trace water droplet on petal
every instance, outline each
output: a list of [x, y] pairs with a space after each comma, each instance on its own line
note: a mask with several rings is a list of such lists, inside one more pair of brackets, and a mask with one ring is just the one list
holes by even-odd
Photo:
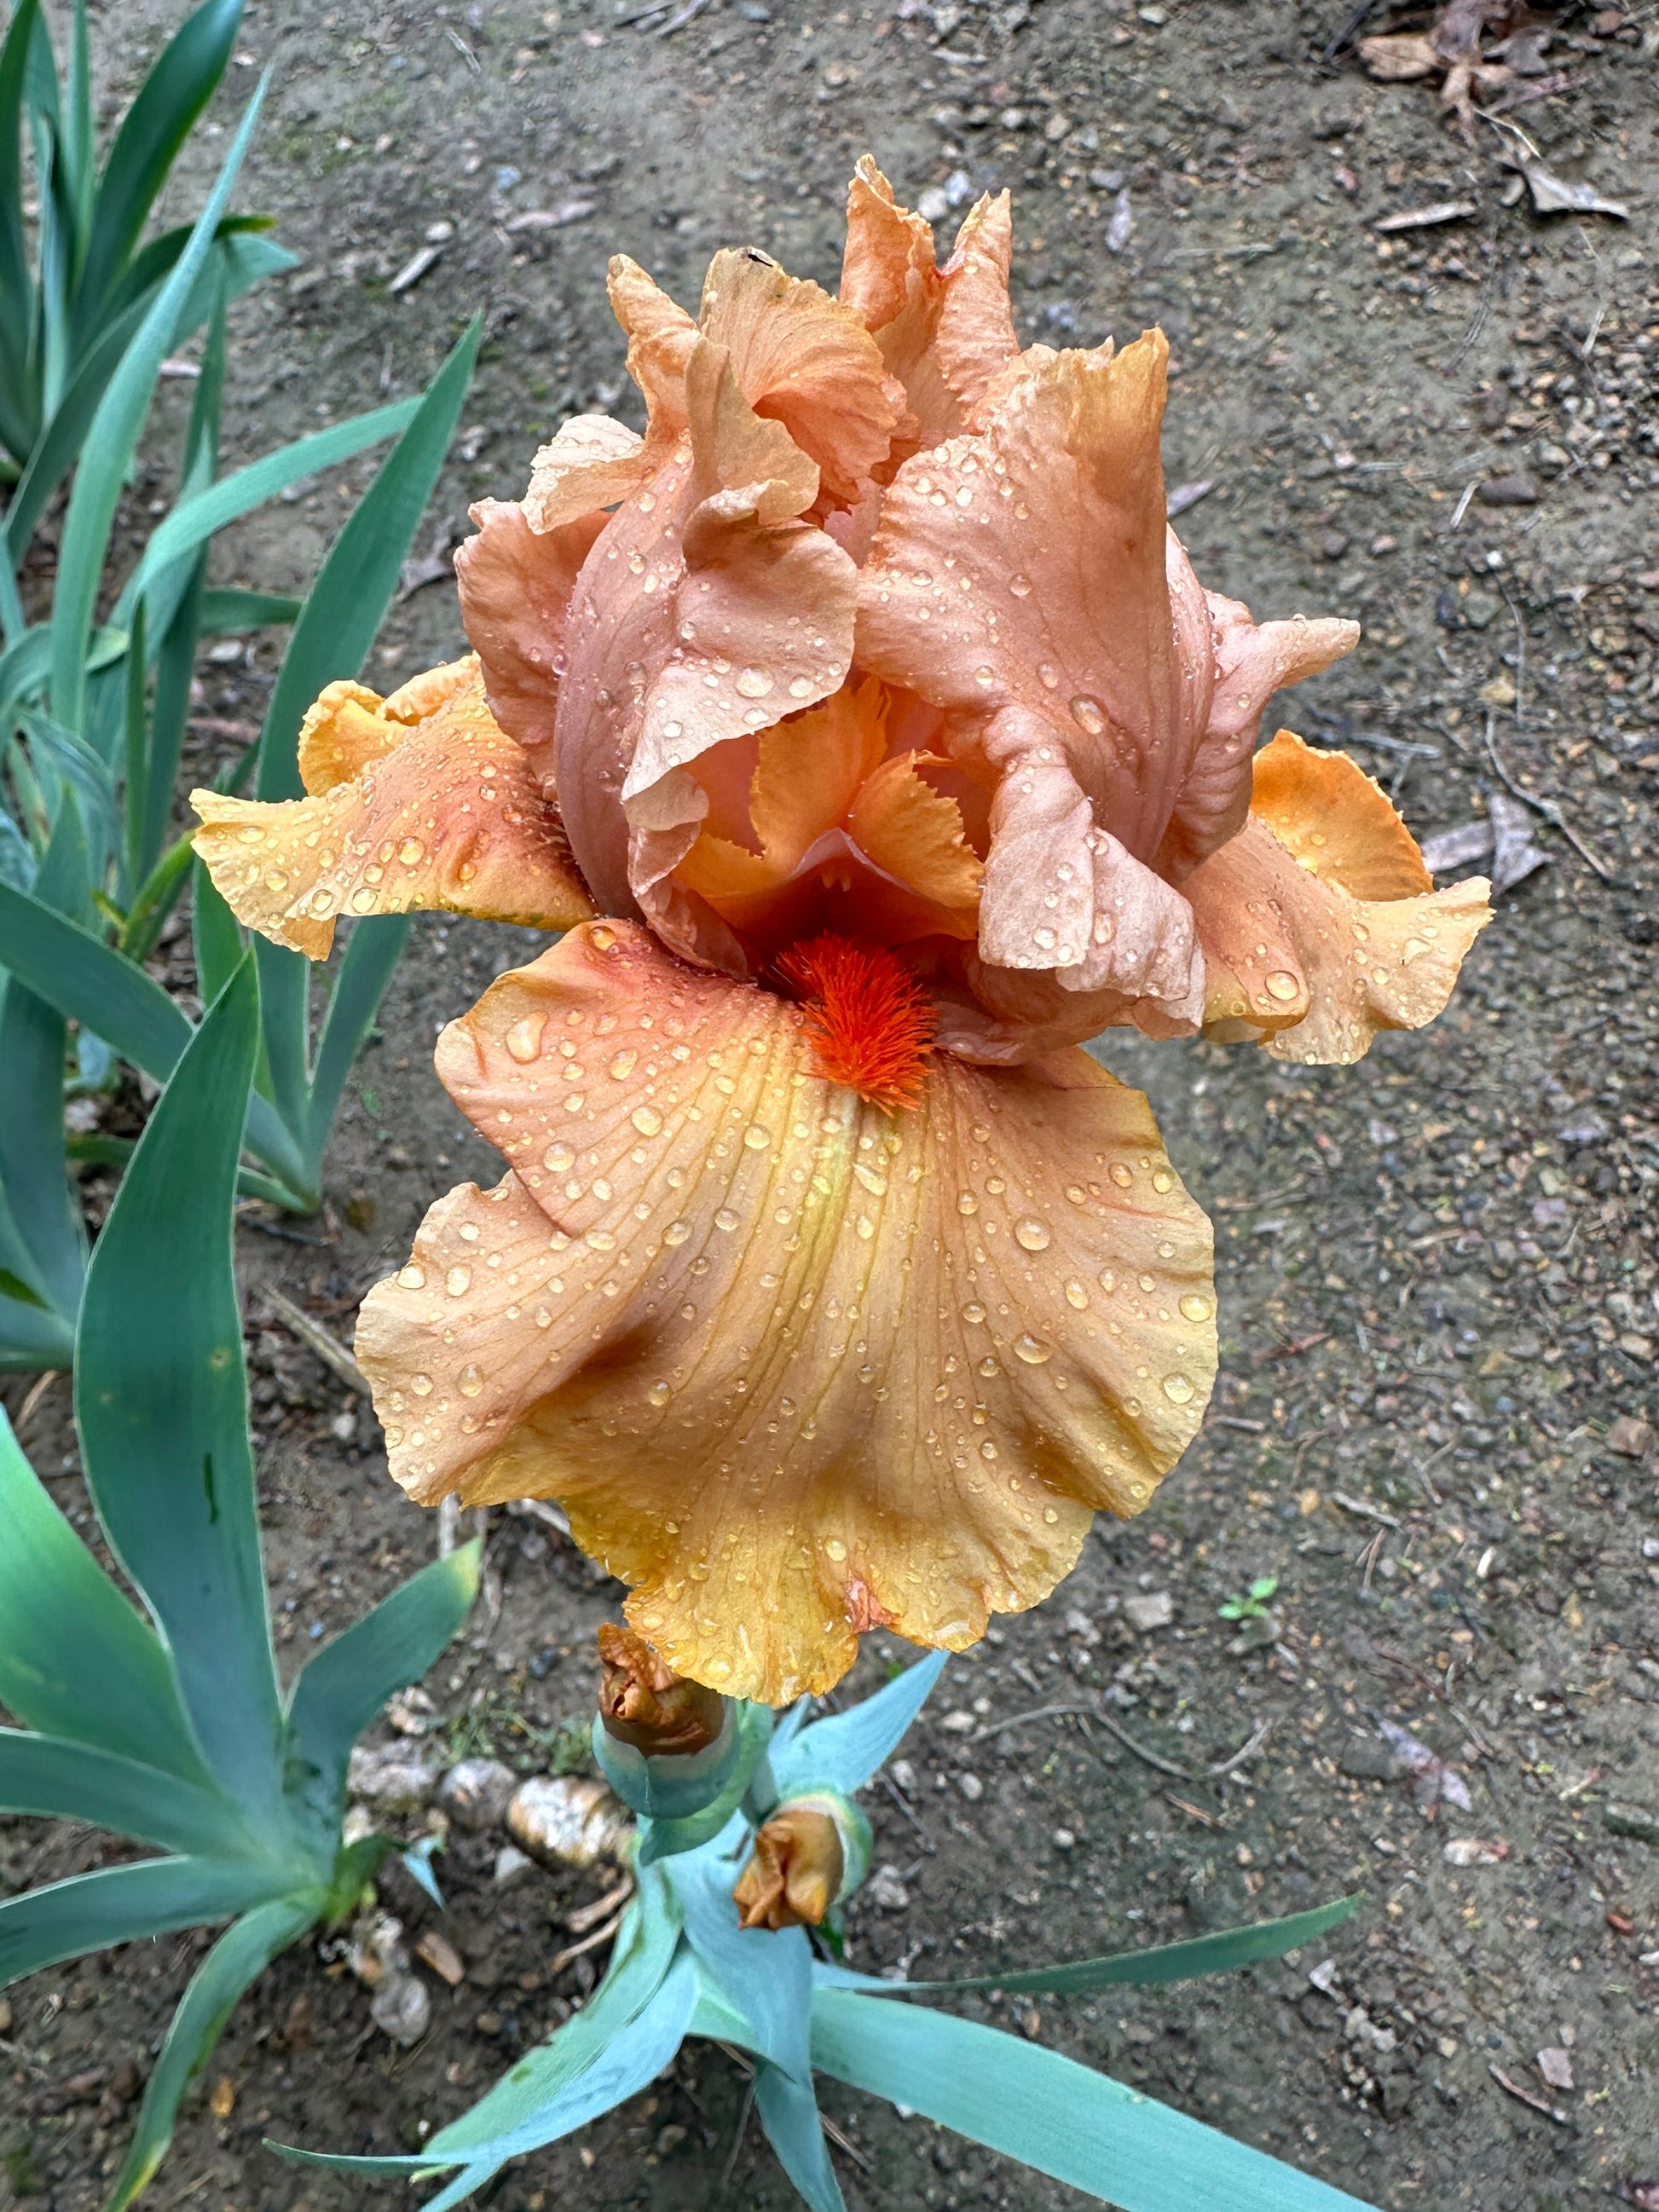
[[669, 1246], [677, 1246], [687, 1241], [692, 1233], [690, 1224], [683, 1219], [676, 1219], [668, 1224], [663, 1233], [663, 1242]]
[[458, 1378], [459, 1387], [462, 1395], [469, 1398], [477, 1398], [483, 1390], [483, 1380], [481, 1371], [476, 1364], [469, 1363], [460, 1370]]
[[562, 1142], [556, 1142], [549, 1147], [544, 1155], [544, 1165], [553, 1173], [562, 1174], [568, 1171], [574, 1163], [575, 1152], [570, 1146]]
[[1035, 1217], [1024, 1217], [1015, 1223], [1013, 1231], [1016, 1240], [1024, 1249], [1033, 1253], [1046, 1249], [1051, 1242], [1051, 1233], [1046, 1223]]
[[1265, 986], [1269, 995], [1281, 1003], [1292, 1002], [1298, 995], [1301, 988], [1297, 976], [1288, 971], [1278, 970], [1268, 974], [1265, 979]]
[[1196, 1324], [1209, 1321], [1214, 1310], [1212, 1300], [1196, 1293], [1188, 1293], [1179, 1299], [1180, 1311], [1186, 1319]]
[[1032, 589], [1031, 580], [1023, 573], [1016, 572], [1008, 579], [1008, 587], [1012, 594], [1017, 598], [1023, 599], [1030, 595]]
[[410, 1388], [414, 1394], [422, 1397], [430, 1394], [434, 1387], [433, 1377], [423, 1372], [416, 1372], [410, 1376]]
[[769, 672], [750, 665], [740, 670], [734, 680], [736, 689], [741, 696], [751, 699], [759, 699], [769, 696], [775, 688], [775, 678]]
[[423, 1287], [426, 1282], [425, 1269], [417, 1263], [411, 1261], [400, 1271], [398, 1279], [400, 1286], [409, 1290], [418, 1290]]
[[1163, 1387], [1165, 1395], [1176, 1404], [1186, 1404], [1194, 1395], [1194, 1386], [1184, 1374], [1174, 1373], [1164, 1378]]
[[1073, 696], [1070, 702], [1070, 710], [1073, 719], [1086, 735], [1097, 738], [1104, 734], [1107, 726], [1107, 717], [1100, 701], [1091, 695], [1084, 694]]
[[1035, 1366], [1046, 1363], [1052, 1356], [1054, 1346], [1047, 1341], [1027, 1333], [1024, 1333], [1012, 1340], [1012, 1348], [1017, 1357], [1024, 1364]]
[[978, 1326], [986, 1320], [986, 1308], [975, 1300], [963, 1305], [961, 1310], [962, 1318], [971, 1325]]
[[546, 1018], [544, 1015], [538, 1013], [522, 1018], [509, 1028], [505, 1037], [506, 1049], [512, 1058], [522, 1065], [537, 1060], [541, 1051]]
[[650, 1106], [642, 1106], [635, 1109], [630, 1116], [632, 1125], [641, 1134], [650, 1137], [659, 1133], [663, 1125], [661, 1115]]
[[464, 1296], [470, 1286], [471, 1279], [471, 1270], [465, 1266], [457, 1265], [450, 1267], [446, 1274], [445, 1284], [446, 1291], [452, 1298]]
[[611, 1079], [618, 1081], [625, 1080], [637, 1062], [637, 1053], [630, 1049], [625, 1049], [617, 1053], [610, 1062], [607, 1072]]
[[724, 1232], [730, 1233], [738, 1226], [738, 1215], [729, 1207], [723, 1206], [717, 1210], [714, 1217], [714, 1225]]

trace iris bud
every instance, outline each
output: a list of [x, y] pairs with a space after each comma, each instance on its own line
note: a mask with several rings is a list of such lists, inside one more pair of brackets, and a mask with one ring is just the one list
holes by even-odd
[[598, 1642], [604, 1673], [599, 1695], [599, 1711], [605, 1731], [616, 1740], [650, 1757], [687, 1755], [702, 1751], [720, 1737], [725, 1717], [725, 1701], [718, 1692], [674, 1674], [648, 1644], [629, 1629], [607, 1622], [599, 1626]]

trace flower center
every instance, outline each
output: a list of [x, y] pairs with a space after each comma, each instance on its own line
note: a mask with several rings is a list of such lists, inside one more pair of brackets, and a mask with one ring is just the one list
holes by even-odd
[[936, 1016], [927, 994], [901, 958], [885, 948], [839, 935], [823, 934], [791, 945], [778, 960], [778, 971], [805, 1006], [807, 1030], [818, 1071], [827, 1080], [852, 1089], [867, 1101], [889, 1110], [919, 1107], [927, 1058], [933, 1049]]

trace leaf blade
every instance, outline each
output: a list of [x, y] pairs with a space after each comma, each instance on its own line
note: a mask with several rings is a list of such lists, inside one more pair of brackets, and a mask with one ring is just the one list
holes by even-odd
[[163, 1629], [193, 1728], [213, 1770], [254, 1821], [276, 1828], [281, 1811], [282, 1717], [270, 1633], [248, 1432], [246, 1382], [232, 1249], [233, 1200], [257, 1035], [258, 1010], [252, 966], [244, 962], [193, 1035], [141, 1139], [94, 1252], [82, 1303], [76, 1376], [76, 1410], [88, 1483], [112, 1547]]
[[176, 2009], [158, 2060], [147, 2084], [134, 2136], [106, 2207], [106, 2212], [125, 2212], [151, 2180], [170, 2146], [179, 2104], [191, 2079], [204, 2067], [238, 2002], [258, 1975], [317, 1921], [323, 1900], [320, 1893], [311, 1891], [272, 1899], [256, 1907], [233, 1924], [204, 1959]]
[[0, 1810], [83, 1822], [177, 1853], [248, 1856], [252, 1841], [236, 1816], [234, 1808], [217, 1792], [106, 1750], [21, 1730], [0, 1728]]
[[1228, 2212], [1375, 2212], [1375, 2209], [1052, 2051], [950, 2014], [892, 2007], [880, 1998], [822, 1987], [814, 1993], [812, 2021], [814, 2063], [836, 2078], [916, 2110], [967, 2136], [1128, 2212], [1192, 2212], [1195, 2205], [1225, 2205]]
[[32, 1891], [0, 1903], [0, 1988], [56, 1963], [120, 1943], [222, 1919], [265, 1900], [274, 1883], [271, 1868], [255, 1861], [172, 1856], [105, 1869]]

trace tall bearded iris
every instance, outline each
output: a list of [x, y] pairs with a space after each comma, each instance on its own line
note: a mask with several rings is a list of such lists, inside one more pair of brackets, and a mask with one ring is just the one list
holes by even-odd
[[463, 1185], [429, 1211], [406, 1267], [366, 1300], [356, 1338], [399, 1482], [420, 1501], [558, 1498], [581, 1544], [633, 1586], [629, 1618], [674, 1670], [769, 1703], [834, 1683], [872, 1626], [955, 1650], [1046, 1594], [1073, 1565], [1094, 1511], [1137, 1512], [1197, 1431], [1217, 1363], [1210, 1227], [1171, 1170], [1146, 1103], [1076, 1048], [1109, 1025], [1251, 1039], [1287, 1060], [1352, 1061], [1382, 1027], [1418, 1027], [1440, 1011], [1488, 908], [1479, 880], [1436, 893], [1404, 825], [1362, 770], [1284, 732], [1252, 758], [1266, 699], [1352, 647], [1351, 622], [1269, 622], [1202, 589], [1167, 522], [1159, 448], [1167, 347], [1155, 331], [1120, 352], [1018, 349], [1009, 307], [1006, 196], [974, 209], [947, 263], [867, 160], [855, 175], [838, 298], [747, 249], [715, 256], [696, 321], [625, 258], [611, 273], [647, 429], [578, 416], [540, 453], [521, 503], [483, 502], [456, 567], [473, 656], [383, 699], [350, 683], [324, 693], [301, 738], [306, 799], [274, 807], [197, 793], [201, 856], [244, 921], [321, 957], [337, 916], [435, 907], [568, 932], [442, 1033], [436, 1065], [450, 1095], [510, 1164], [493, 1191]]

